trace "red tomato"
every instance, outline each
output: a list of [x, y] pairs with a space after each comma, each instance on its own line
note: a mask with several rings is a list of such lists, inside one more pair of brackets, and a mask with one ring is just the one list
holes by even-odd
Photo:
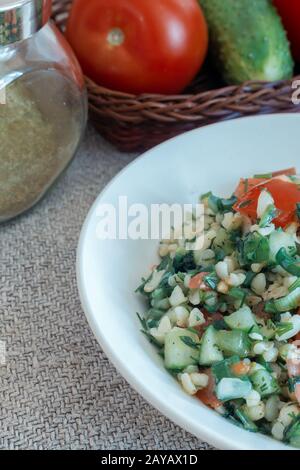
[[[235, 193], [236, 197], [240, 198], [246, 194], [249, 190], [258, 185], [266, 181], [270, 178], [241, 178], [239, 183], [236, 189], [234, 195]], [[272, 177], [281, 176], [283, 175], [288, 176], [296, 175], [296, 169], [293, 167], [283, 170], [277, 171], [272, 173]]]
[[269, 180], [264, 181], [260, 184], [254, 187], [240, 198], [234, 208], [237, 211], [248, 216], [253, 220], [257, 220], [257, 207], [258, 199], [263, 188], [265, 188], [270, 192], [274, 200], [276, 208], [280, 211], [280, 215], [273, 222], [278, 226], [284, 227], [295, 219], [296, 203], [300, 202], [300, 193], [298, 185], [288, 181], [281, 179], [281, 177], [276, 177]]
[[264, 181], [266, 181], [266, 180], [258, 178], [250, 178], [246, 179], [242, 178], [239, 183], [234, 193], [236, 197], [240, 199], [241, 198], [251, 189], [260, 184]]
[[293, 167], [283, 170], [281, 170], [273, 172], [272, 173], [272, 177], [281, 176], [295, 176], [297, 173], [297, 171], [295, 167]]
[[205, 309], [201, 309], [205, 319], [205, 323], [198, 325], [194, 327], [198, 332], [199, 333], [199, 337], [203, 337], [202, 336], [207, 328], [209, 326], [213, 324], [218, 321], [223, 320], [224, 318], [222, 314], [218, 312], [213, 314], [208, 313]]
[[[211, 273], [207, 272], [202, 272], [200, 273], [199, 273], [193, 277], [191, 279], [189, 283], [189, 288], [192, 289], [196, 289], [201, 287], [203, 283], [204, 277]], [[208, 286], [203, 286], [203, 290], [209, 290]]]
[[181, 92], [194, 78], [202, 65], [207, 52], [208, 42], [207, 26], [201, 8], [196, 0], [74, 0], [67, 27], [66, 35], [76, 54], [86, 75], [101, 85], [112, 89], [135, 94], [150, 93], [175, 94]]
[[214, 409], [215, 409], [222, 405], [222, 402], [219, 401], [215, 394], [215, 380], [213, 375], [210, 369], [207, 369], [202, 372], [209, 376], [209, 382], [207, 387], [197, 392], [197, 396], [201, 401], [204, 404]]
[[300, 4], [299, 0], [274, 0], [274, 3], [278, 11], [282, 18], [285, 27], [288, 33], [289, 40], [291, 41], [292, 49], [295, 60], [300, 61]]
[[243, 361], [239, 361], [241, 362], [236, 363], [231, 366], [232, 373], [238, 376], [243, 376], [248, 374], [250, 370], [250, 366], [249, 364], [245, 364]]

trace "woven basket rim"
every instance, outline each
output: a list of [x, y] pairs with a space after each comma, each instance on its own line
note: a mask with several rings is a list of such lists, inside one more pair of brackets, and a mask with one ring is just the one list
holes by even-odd
[[184, 92], [175, 95], [152, 93], [148, 93], [134, 94], [111, 89], [98, 84], [89, 77], [85, 75], [85, 80], [89, 89], [95, 96], [105, 93], [117, 98], [122, 98], [130, 100], [153, 101], [168, 101], [172, 102], [181, 100], [196, 99], [202, 96], [214, 95], [229, 95], [235, 92], [242, 92], [249, 90], [255, 90], [259, 91], [263, 89], [266, 90], [279, 88], [283, 85], [288, 86], [295, 81], [300, 79], [300, 75], [296, 75], [289, 79], [284, 79], [273, 82], [259, 80], [255, 81], [247, 81], [242, 84], [230, 85], [224, 85], [221, 87], [211, 90], [198, 91], [198, 93]]
[[[212, 72], [204, 66], [197, 78], [183, 93], [175, 95], [167, 95], [146, 93], [137, 95], [111, 89], [97, 84], [90, 77], [85, 77], [89, 100], [90, 116], [95, 125], [104, 136], [124, 151], [139, 150], [144, 150], [173, 136], [191, 129], [223, 120], [258, 114], [289, 112], [300, 112], [300, 105], [292, 103], [293, 82], [300, 79], [298, 72], [292, 79], [273, 82], [259, 81], [250, 81], [236, 85], [226, 85]], [[53, 0], [53, 18], [59, 28], [63, 30], [73, 0]]]

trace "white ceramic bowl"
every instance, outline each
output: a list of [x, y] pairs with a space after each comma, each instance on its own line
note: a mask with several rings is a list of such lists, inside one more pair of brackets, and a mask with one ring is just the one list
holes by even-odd
[[289, 449], [285, 445], [263, 435], [250, 433], [240, 429], [183, 392], [179, 385], [164, 369], [162, 361], [155, 350], [141, 334], [136, 312], [144, 312], [145, 305], [140, 297], [134, 293], [142, 276], [146, 275], [150, 266], [157, 261], [157, 242], [141, 240], [99, 240], [95, 234], [99, 219], [96, 209], [103, 203], [117, 204], [119, 195], [126, 195], [129, 203], [142, 203], [149, 207], [151, 203], [195, 203], [199, 194], [211, 190], [220, 195], [230, 195], [241, 176], [247, 176], [298, 165], [300, 161], [300, 115], [278, 115], [247, 118], [221, 123], [187, 133], [160, 145], [137, 159], [117, 175], [97, 199], [89, 212], [81, 234], [78, 251], [77, 266], [78, 286], [83, 307], [93, 332], [106, 354], [131, 385], [147, 400], [169, 418], [188, 431], [220, 449], [283, 449]]

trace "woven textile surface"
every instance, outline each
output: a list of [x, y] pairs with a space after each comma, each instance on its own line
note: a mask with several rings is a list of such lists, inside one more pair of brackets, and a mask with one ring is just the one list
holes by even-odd
[[0, 449], [176, 449], [181, 450], [211, 448], [177, 427], [144, 401], [122, 378], [101, 350], [88, 326], [78, 298], [75, 274], [75, 254], [80, 229], [90, 205], [102, 189], [114, 175], [133, 159], [133, 155], [120, 154], [90, 128], [76, 158], [66, 173], [42, 202], [27, 214], [0, 227], [0, 340], [6, 343], [6, 366], [0, 367]]

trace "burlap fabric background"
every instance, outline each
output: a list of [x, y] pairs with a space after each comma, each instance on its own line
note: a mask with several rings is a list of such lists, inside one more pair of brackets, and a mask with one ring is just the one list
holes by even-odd
[[78, 298], [75, 275], [75, 253], [80, 229], [88, 209], [100, 191], [119, 170], [132, 160], [133, 156], [120, 154], [90, 129], [77, 157], [65, 175], [47, 197], [27, 215], [0, 227], [0, 340], [5, 341], [7, 348], [7, 365], [0, 368], [0, 448], [7, 449], [209, 449], [208, 445], [181, 430], [150, 406], [126, 383], [109, 362], [94, 338], [88, 326]]

